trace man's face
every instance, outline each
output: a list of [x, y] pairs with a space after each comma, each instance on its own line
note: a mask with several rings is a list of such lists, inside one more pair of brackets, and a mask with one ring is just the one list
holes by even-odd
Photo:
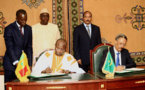
[[91, 24], [92, 18], [91, 14], [88, 12], [84, 14], [83, 20], [85, 24]]
[[55, 47], [55, 53], [56, 55], [61, 56], [65, 53], [65, 46], [63, 42], [58, 42]]
[[43, 25], [47, 25], [49, 20], [49, 14], [47, 13], [42, 13], [41, 15], [40, 13], [40, 18], [42, 26]]
[[24, 14], [20, 13], [17, 17], [16, 19], [19, 25], [23, 27], [25, 25], [26, 25], [27, 18], [27, 14]]
[[123, 38], [119, 38], [119, 39], [115, 41], [115, 47], [119, 53], [126, 45], [127, 41], [127, 40]]

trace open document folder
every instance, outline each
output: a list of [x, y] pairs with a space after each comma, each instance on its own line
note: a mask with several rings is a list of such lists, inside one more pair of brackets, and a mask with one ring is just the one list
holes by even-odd
[[47, 77], [60, 76], [68, 75], [65, 73], [49, 73], [45, 74], [39, 74], [31, 75], [33, 74], [29, 75], [29, 77], [34, 78], [40, 78]]
[[126, 73], [130, 72], [139, 71], [145, 70], [145, 69], [141, 68], [127, 68], [127, 69], [120, 71], [115, 71], [115, 73]]

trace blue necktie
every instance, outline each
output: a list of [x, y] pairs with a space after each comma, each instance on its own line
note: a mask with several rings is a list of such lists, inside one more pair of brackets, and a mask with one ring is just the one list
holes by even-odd
[[117, 57], [116, 64], [116, 68], [119, 64], [119, 54], [121, 53], [117, 53]]

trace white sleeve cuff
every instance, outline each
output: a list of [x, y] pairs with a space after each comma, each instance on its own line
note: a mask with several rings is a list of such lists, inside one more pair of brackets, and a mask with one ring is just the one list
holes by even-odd
[[13, 65], [15, 65], [20, 61], [17, 60], [13, 62]]

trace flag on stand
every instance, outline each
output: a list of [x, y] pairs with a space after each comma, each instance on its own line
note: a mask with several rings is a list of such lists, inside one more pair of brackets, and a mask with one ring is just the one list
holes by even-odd
[[114, 77], [115, 67], [115, 65], [113, 59], [111, 55], [110, 50], [108, 50], [108, 52], [103, 66], [102, 71], [105, 75], [106, 74], [107, 77]]
[[28, 60], [26, 54], [23, 52], [25, 51], [23, 51], [19, 61], [17, 67], [15, 71], [15, 73], [17, 77], [20, 81], [21, 82], [26, 82], [30, 80], [27, 78], [28, 74], [29, 76], [31, 72], [28, 64]]

